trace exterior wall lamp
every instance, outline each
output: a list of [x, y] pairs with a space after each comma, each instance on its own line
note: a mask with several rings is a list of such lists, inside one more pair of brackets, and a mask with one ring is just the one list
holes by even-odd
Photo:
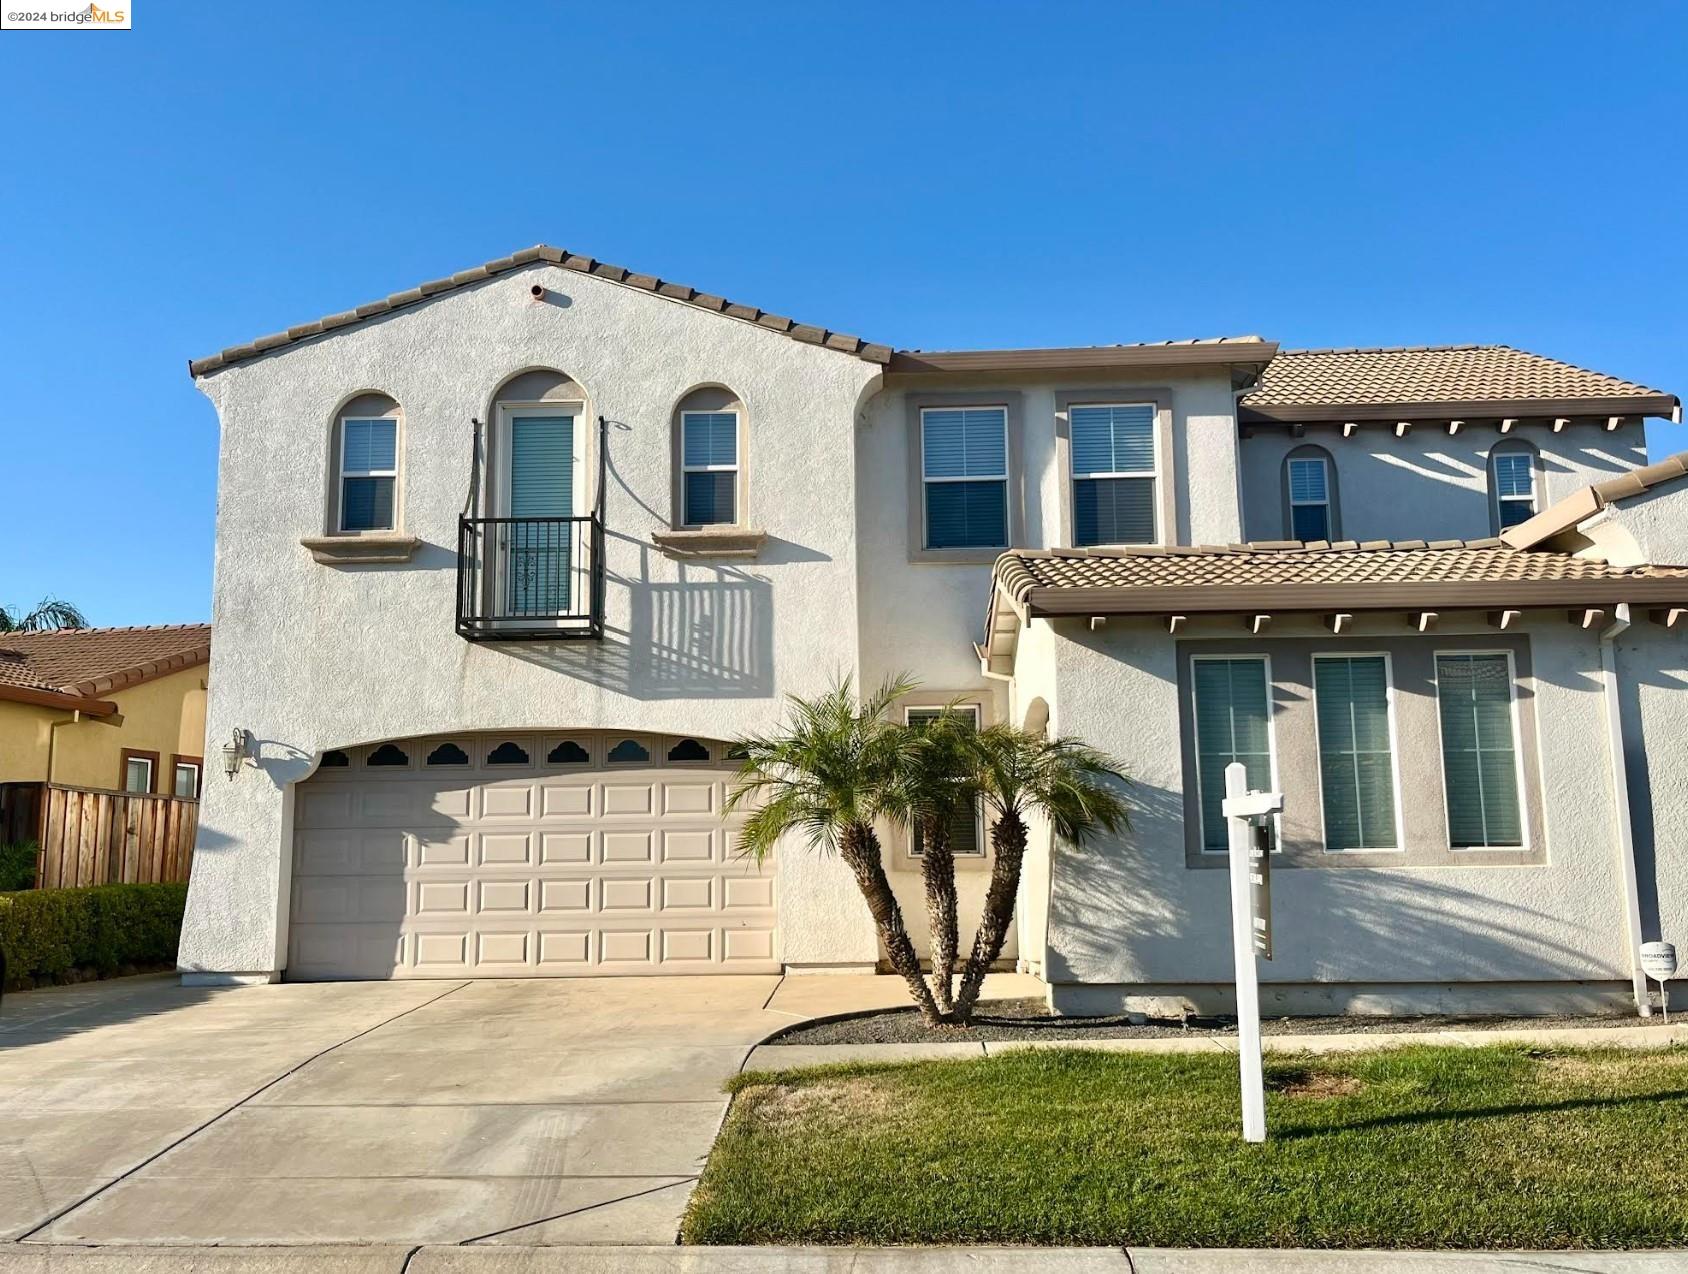
[[250, 734], [242, 728], [237, 727], [233, 730], [231, 740], [222, 747], [223, 770], [227, 778], [233, 780], [248, 752]]

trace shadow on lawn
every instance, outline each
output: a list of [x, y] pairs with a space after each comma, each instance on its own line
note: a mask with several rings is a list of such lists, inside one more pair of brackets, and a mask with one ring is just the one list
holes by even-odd
[[1315, 1127], [1291, 1127], [1272, 1133], [1276, 1140], [1296, 1140], [1326, 1137], [1364, 1130], [1447, 1122], [1457, 1120], [1558, 1113], [1581, 1110], [1613, 1108], [1645, 1103], [1688, 1100], [1688, 1089], [1636, 1094], [1622, 1096], [1577, 1098], [1548, 1103], [1499, 1105], [1482, 1107], [1404, 1112]]

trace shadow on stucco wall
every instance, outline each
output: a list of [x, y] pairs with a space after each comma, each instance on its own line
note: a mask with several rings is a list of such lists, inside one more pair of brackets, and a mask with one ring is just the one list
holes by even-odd
[[[1489, 869], [1286, 868], [1273, 873], [1273, 903], [1278, 961], [1262, 968], [1263, 981], [1455, 982], [1545, 981], [1599, 977], [1597, 957], [1553, 935], [1566, 933], [1567, 918], [1528, 906], [1533, 890], [1514, 890], [1512, 899], [1497, 899], [1492, 889], [1479, 896], [1461, 886], [1461, 874]], [[1055, 851], [1049, 919], [1048, 981], [1059, 983], [1228, 984], [1232, 981], [1228, 872], [1186, 868], [1182, 792], [1133, 782], [1131, 829], [1080, 848], [1062, 843]], [[1527, 874], [1540, 868], [1500, 868]]]
[[[774, 609], [772, 584], [766, 577], [728, 564], [683, 562], [662, 573], [673, 578], [653, 578], [652, 547], [630, 537], [610, 533], [612, 569], [606, 572], [606, 623], [604, 639], [592, 642], [509, 644], [504, 653], [598, 687], [641, 700], [680, 698], [768, 698], [774, 689], [773, 639]], [[803, 548], [780, 541], [770, 544], [758, 563], [802, 560]]]

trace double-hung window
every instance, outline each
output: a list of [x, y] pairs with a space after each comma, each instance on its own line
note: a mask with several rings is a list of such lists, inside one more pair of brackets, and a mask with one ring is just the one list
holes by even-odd
[[1288, 499], [1290, 515], [1290, 538], [1301, 541], [1323, 541], [1330, 540], [1332, 529], [1329, 470], [1326, 460], [1321, 456], [1292, 456], [1287, 462]]
[[347, 417], [341, 423], [340, 530], [348, 532], [391, 530], [395, 527], [396, 448], [397, 420], [390, 418], [369, 418]]
[[1400, 848], [1396, 806], [1389, 659], [1384, 655], [1315, 655], [1313, 665], [1325, 848], [1329, 851], [1360, 850], [1391, 850]]
[[1269, 662], [1262, 656], [1225, 657], [1196, 656], [1192, 657], [1195, 739], [1202, 845], [1204, 852], [1224, 852], [1228, 847], [1228, 829], [1221, 805], [1225, 796], [1225, 769], [1235, 761], [1245, 765], [1249, 790], [1270, 790], [1274, 787], [1271, 745]]
[[1519, 787], [1518, 747], [1513, 702], [1513, 676], [1510, 656], [1506, 652], [1446, 653], [1436, 655], [1436, 676], [1442, 757], [1450, 846], [1457, 849], [1522, 848], [1524, 843]]
[[926, 408], [921, 410], [921, 453], [925, 548], [934, 549], [1008, 548], [1007, 411], [1002, 405], [954, 408]]
[[1084, 404], [1069, 407], [1073, 487], [1073, 535], [1075, 547], [1104, 544], [1147, 544], [1157, 542], [1157, 465], [1154, 404]]
[[681, 414], [682, 502], [683, 524], [688, 527], [737, 524], [738, 519], [739, 441], [739, 419], [736, 411], [686, 411]]
[[1519, 449], [1495, 453], [1491, 458], [1491, 481], [1497, 528], [1503, 530], [1521, 523], [1534, 516], [1537, 510], [1535, 490], [1534, 455], [1528, 451]]
[[[951, 826], [950, 843], [952, 853], [957, 857], [983, 857], [982, 808], [976, 807], [971, 811], [957, 816]], [[906, 723], [917, 729], [944, 714], [944, 708], [906, 708]], [[923, 848], [920, 828], [917, 823], [911, 830], [909, 844], [910, 856], [917, 859], [923, 857]], [[967, 719], [975, 730], [978, 726], [979, 710], [975, 705], [959, 705], [949, 710]]]

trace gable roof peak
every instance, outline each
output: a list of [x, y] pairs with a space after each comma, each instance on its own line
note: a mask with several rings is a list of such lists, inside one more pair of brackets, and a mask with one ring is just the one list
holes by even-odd
[[800, 342], [820, 346], [882, 365], [891, 360], [890, 346], [873, 344], [853, 335], [803, 323], [653, 275], [642, 274], [580, 254], [542, 243], [439, 279], [428, 281], [378, 300], [225, 349], [209, 357], [188, 361], [190, 376], [203, 376], [283, 348], [536, 264], [549, 264], [646, 292], [778, 332]]

